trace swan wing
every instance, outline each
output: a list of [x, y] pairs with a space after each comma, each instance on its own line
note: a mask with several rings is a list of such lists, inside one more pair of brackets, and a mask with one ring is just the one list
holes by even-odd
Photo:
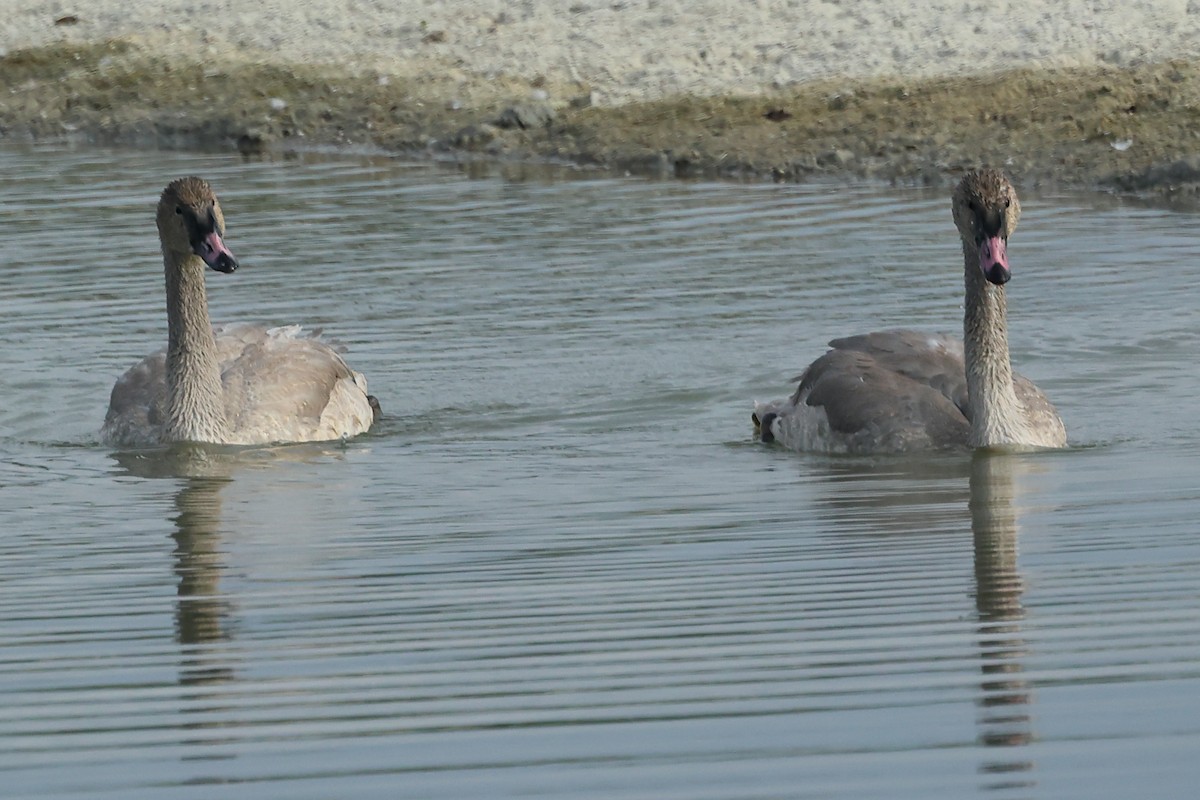
[[879, 368], [892, 372], [937, 391], [954, 404], [966, 419], [970, 420], [969, 394], [966, 379], [962, 339], [938, 334], [929, 334], [911, 330], [897, 329], [869, 333], [832, 340], [828, 345], [835, 350], [852, 351], [869, 355]]
[[350, 368], [330, 345], [294, 326], [274, 328], [237, 324], [216, 329], [227, 420], [233, 440], [245, 443], [322, 440], [354, 436], [367, 430], [374, 419], [363, 376]]
[[111, 392], [109, 408], [100, 434], [105, 441], [133, 446], [154, 444], [160, 441], [162, 427], [165, 421], [166, 395], [166, 349], [164, 348], [141, 360], [118, 378]]
[[859, 350], [835, 348], [816, 360], [803, 374], [794, 401], [797, 407], [815, 407], [823, 411], [830, 431], [843, 438], [845, 450], [895, 451], [962, 446], [967, 442], [970, 428], [968, 420], [956, 404], [941, 390], [929, 382], [899, 370], [870, 353]]

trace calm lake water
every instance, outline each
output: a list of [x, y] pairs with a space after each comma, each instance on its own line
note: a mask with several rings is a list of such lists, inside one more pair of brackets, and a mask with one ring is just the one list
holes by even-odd
[[[1196, 217], [1087, 197], [1024, 193], [1024, 220], [1011, 245], [1010, 324], [1015, 362], [1058, 403], [1074, 447], [1045, 454], [871, 459], [798, 455], [751, 441], [750, 402], [787, 394], [789, 380], [834, 336], [895, 325], [956, 332], [961, 326], [961, 256], [945, 193], [862, 186], [772, 186], [531, 177], [516, 169], [479, 177], [386, 159], [316, 158], [255, 164], [220, 155], [8, 147], [0, 150], [0, 795], [45, 798], [965, 798], [1187, 797], [1200, 779], [1200, 369], [1200, 226]], [[220, 191], [239, 272], [208, 277], [214, 319], [306, 324], [345, 344], [387, 413], [378, 431], [344, 445], [116, 453], [96, 439], [114, 378], [166, 338], [153, 202], [171, 177], [206, 175]]]

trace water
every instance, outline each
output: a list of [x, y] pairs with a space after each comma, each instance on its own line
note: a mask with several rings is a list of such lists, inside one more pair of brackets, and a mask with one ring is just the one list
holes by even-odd
[[[1192, 217], [1087, 197], [1025, 194], [1022, 227], [1011, 244], [1013, 357], [1060, 407], [1074, 447], [1039, 455], [860, 459], [801, 456], [751, 442], [750, 400], [784, 395], [788, 380], [833, 336], [896, 324], [954, 332], [961, 314], [960, 259], [944, 193], [862, 187], [658, 183], [608, 179], [549, 180], [520, 171], [480, 177], [382, 159], [319, 159], [253, 164], [218, 155], [5, 147], [0, 155], [0, 722], [0, 781], [11, 798], [442, 798], [540, 796], [560, 798], [1065, 798], [1190, 796], [1200, 772], [1200, 485], [1194, 408], [1200, 230]], [[152, 203], [168, 178], [203, 173], [219, 188], [242, 271], [208, 278], [214, 318], [314, 325], [346, 345], [388, 414], [378, 431], [345, 445], [114, 454], [95, 438], [114, 378], [166, 337]]]

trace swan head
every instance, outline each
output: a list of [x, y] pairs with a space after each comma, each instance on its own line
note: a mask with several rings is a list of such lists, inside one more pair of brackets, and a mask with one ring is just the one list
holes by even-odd
[[164, 249], [179, 257], [198, 256], [210, 268], [221, 273], [232, 273], [238, 268], [238, 262], [223, 240], [225, 225], [223, 215], [214, 191], [207, 181], [196, 177], [186, 177], [175, 180], [166, 187], [159, 200], [157, 212], [157, 225]]
[[775, 424], [779, 414], [773, 411], [764, 412], [760, 415], [757, 409], [751, 415], [756, 436], [764, 443], [772, 443], [776, 441], [775, 428]]
[[1005, 174], [995, 169], [986, 168], [966, 173], [954, 191], [952, 207], [955, 222], [968, 252], [977, 254], [979, 267], [984, 278], [991, 284], [1003, 285], [1012, 277], [1007, 255], [1007, 241], [1016, 228], [1020, 213], [1020, 207], [1015, 188]]

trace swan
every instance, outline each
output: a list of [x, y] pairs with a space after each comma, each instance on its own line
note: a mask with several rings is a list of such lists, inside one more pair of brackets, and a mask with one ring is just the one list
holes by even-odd
[[1057, 448], [1066, 446], [1065, 427], [1053, 405], [1031, 381], [1013, 371], [1008, 348], [1005, 285], [1011, 276], [1006, 246], [1017, 225], [1021, 209], [1014, 187], [1003, 173], [992, 168], [966, 173], [953, 193], [952, 211], [963, 245], [965, 280], [964, 339], [904, 330], [887, 330], [833, 340], [830, 349], [800, 374], [796, 391], [787, 400], [755, 404], [752, 418], [758, 438], [801, 451], [873, 453], [962, 448]]
[[367, 431], [379, 414], [379, 403], [367, 393], [365, 377], [350, 368], [332, 347], [303, 333], [299, 326], [268, 328], [242, 323], [213, 327], [210, 322], [205, 285], [205, 267], [227, 274], [235, 271], [239, 264], [224, 242], [225, 225], [220, 205], [210, 184], [199, 177], [184, 177], [167, 185], [157, 205], [157, 223], [163, 255], [167, 301], [168, 345], [132, 367], [115, 382], [101, 435], [107, 443], [124, 446], [143, 446], [171, 442], [187, 442], [242, 445], [331, 440], [350, 437]]

